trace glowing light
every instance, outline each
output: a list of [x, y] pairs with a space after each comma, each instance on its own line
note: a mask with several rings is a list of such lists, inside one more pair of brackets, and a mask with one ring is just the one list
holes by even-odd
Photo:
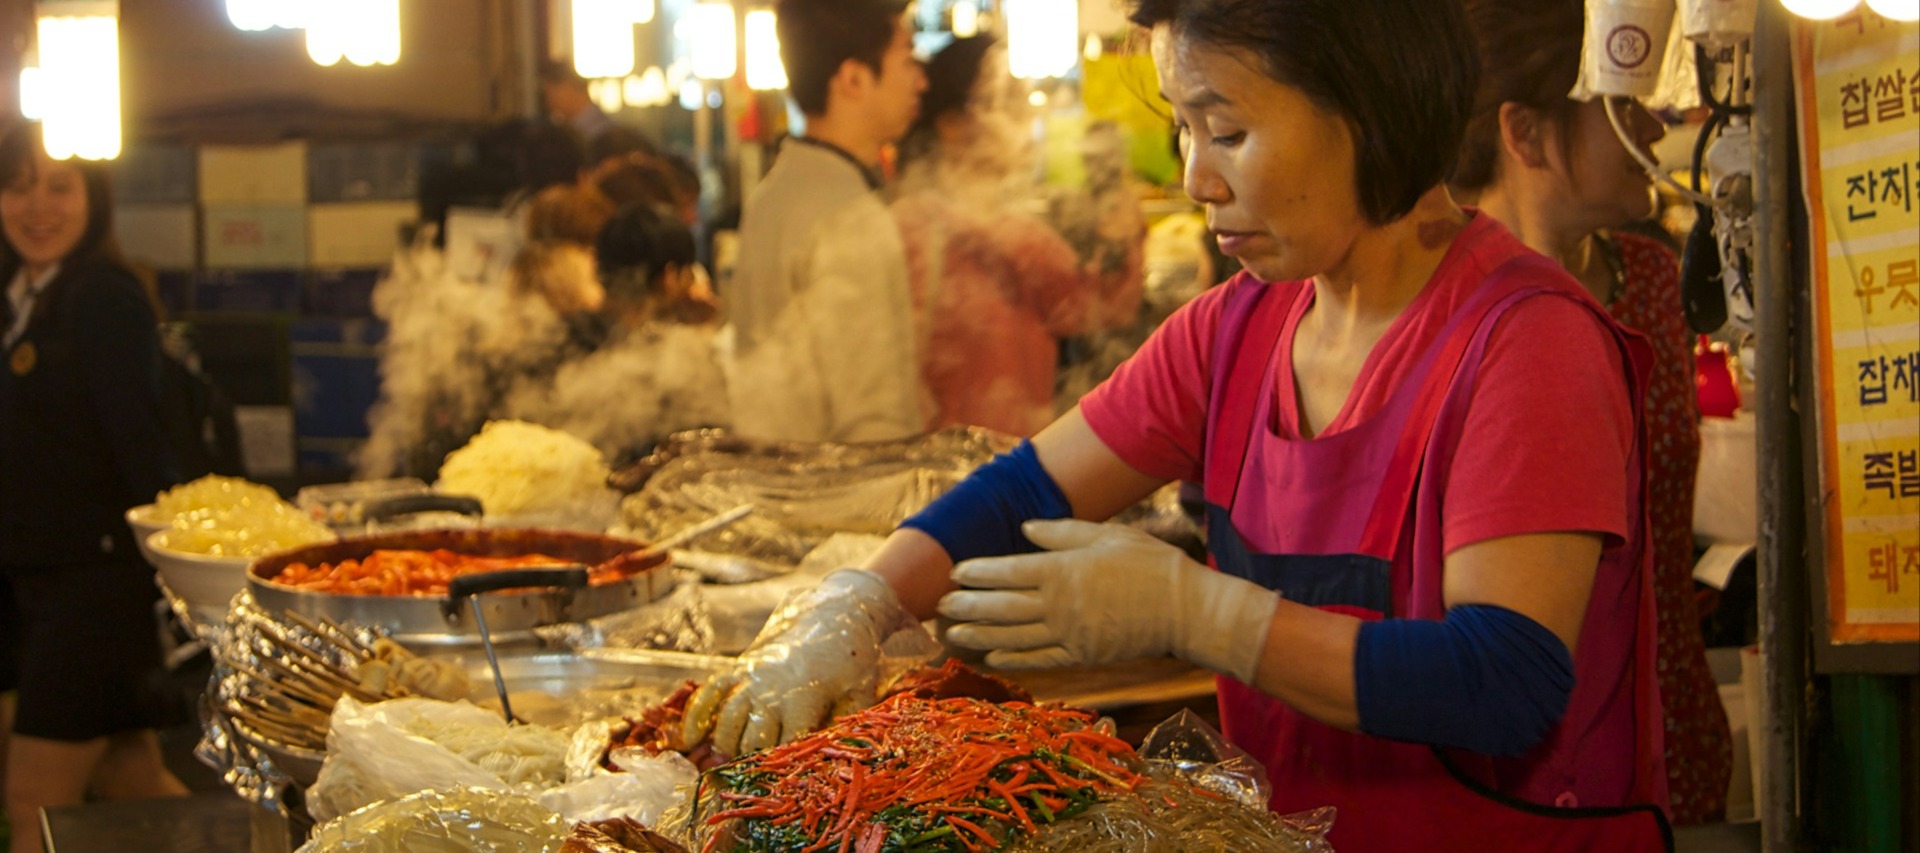
[[1818, 20], [1835, 18], [1852, 10], [1859, 5], [1860, 0], [1782, 0], [1782, 5], [1789, 11], [1803, 18]]
[[306, 26], [308, 7], [313, 0], [227, 0], [226, 7], [230, 22], [238, 29], [257, 32], [275, 28], [290, 29], [300, 29]]
[[1064, 76], [1071, 72], [1079, 56], [1078, 7], [1076, 0], [1007, 0], [1004, 11], [1008, 35], [1009, 64], [1014, 75], [1025, 80]]
[[737, 72], [738, 46], [732, 4], [727, 2], [702, 2], [690, 7], [685, 21], [686, 35], [692, 46], [692, 72], [696, 77], [712, 80], [729, 79]]
[[1920, 0], [1866, 0], [1866, 5], [1875, 12], [1891, 20], [1909, 22], [1920, 20]]
[[630, 106], [655, 107], [666, 105], [673, 100], [665, 74], [659, 66], [651, 66], [635, 78], [630, 78], [625, 91], [627, 102]]
[[705, 84], [699, 80], [688, 77], [681, 85], [678, 90], [678, 100], [681, 107], [689, 111], [695, 111], [699, 109], [704, 101]]
[[971, 2], [958, 2], [950, 7], [951, 25], [951, 30], [954, 36], [960, 38], [971, 38], [979, 33], [979, 7]]
[[620, 111], [624, 106], [622, 79], [616, 78], [603, 78], [588, 81], [588, 93], [590, 98], [603, 112], [612, 113]]
[[112, 159], [121, 153], [122, 142], [118, 42], [118, 0], [42, 0], [36, 7], [40, 69], [35, 87], [46, 151], [54, 160], [76, 157], [92, 160]]
[[357, 66], [392, 65], [398, 61], [401, 51], [399, 0], [327, 0], [311, 5], [307, 29], [308, 55], [321, 66], [334, 66], [343, 58]]
[[634, 24], [652, 20], [654, 13], [653, 0], [572, 0], [573, 49], [575, 69], [583, 78], [623, 77], [633, 72], [635, 65]]
[[22, 117], [35, 122], [44, 117], [41, 108], [43, 82], [41, 76], [41, 70], [34, 65], [21, 68], [19, 91], [19, 106]]
[[757, 9], [746, 12], [744, 24], [746, 61], [746, 80], [751, 90], [778, 90], [786, 88], [789, 82], [781, 58], [778, 38], [776, 13], [771, 10]]
[[1104, 54], [1104, 42], [1098, 34], [1089, 34], [1086, 39], [1083, 55], [1087, 61], [1096, 61], [1102, 58]]

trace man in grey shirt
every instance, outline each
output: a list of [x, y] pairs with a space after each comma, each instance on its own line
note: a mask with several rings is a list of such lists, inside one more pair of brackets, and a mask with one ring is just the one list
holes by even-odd
[[787, 140], [769, 173], [746, 201], [740, 228], [740, 261], [726, 294], [735, 333], [730, 388], [736, 431], [751, 438], [809, 441], [866, 441], [895, 439], [922, 431], [926, 424], [916, 330], [902, 240], [881, 196], [879, 169], [883, 147], [901, 137], [915, 118], [926, 78], [912, 54], [910, 25], [898, 3], [887, 0], [782, 0], [777, 7], [780, 44], [794, 102], [806, 116], [805, 135]]

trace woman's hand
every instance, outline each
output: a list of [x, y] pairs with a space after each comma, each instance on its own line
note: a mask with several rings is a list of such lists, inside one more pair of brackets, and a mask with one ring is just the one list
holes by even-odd
[[829, 575], [819, 587], [785, 601], [731, 670], [712, 677], [689, 698], [682, 731], [685, 744], [697, 744], [711, 732], [714, 749], [731, 757], [788, 742], [841, 715], [873, 704], [882, 644], [899, 628], [919, 629], [885, 581], [866, 571], [842, 570]]
[[1252, 679], [1279, 594], [1196, 563], [1175, 547], [1129, 527], [1074, 520], [1030, 521], [1022, 528], [1031, 541], [1049, 550], [1037, 554], [969, 560], [954, 568], [953, 579], [965, 588], [944, 597], [939, 613], [963, 623], [949, 630], [947, 639], [960, 646], [989, 650], [987, 664], [1000, 668], [1023, 669], [1103, 663], [1170, 654], [1247, 682]]

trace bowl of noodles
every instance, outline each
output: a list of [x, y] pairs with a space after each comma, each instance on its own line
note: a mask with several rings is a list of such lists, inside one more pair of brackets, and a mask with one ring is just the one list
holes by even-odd
[[130, 509], [125, 517], [136, 532], [142, 552], [158, 572], [165, 588], [203, 616], [223, 615], [232, 596], [246, 586], [246, 568], [257, 558], [288, 549], [335, 540], [334, 532], [280, 498], [271, 488], [236, 478], [209, 475], [159, 494], [154, 503]]

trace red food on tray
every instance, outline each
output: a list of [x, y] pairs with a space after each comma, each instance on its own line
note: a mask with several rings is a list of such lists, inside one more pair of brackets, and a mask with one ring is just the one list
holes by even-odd
[[[426, 550], [380, 549], [363, 558], [311, 565], [300, 562], [290, 563], [269, 579], [273, 582], [309, 591], [342, 595], [437, 597], [447, 595], [450, 581], [457, 576], [528, 567], [569, 565], [571, 561], [537, 553], [503, 556], [480, 556], [443, 549]], [[630, 563], [617, 558], [590, 569], [589, 581], [594, 586], [622, 581], [630, 575]]]

